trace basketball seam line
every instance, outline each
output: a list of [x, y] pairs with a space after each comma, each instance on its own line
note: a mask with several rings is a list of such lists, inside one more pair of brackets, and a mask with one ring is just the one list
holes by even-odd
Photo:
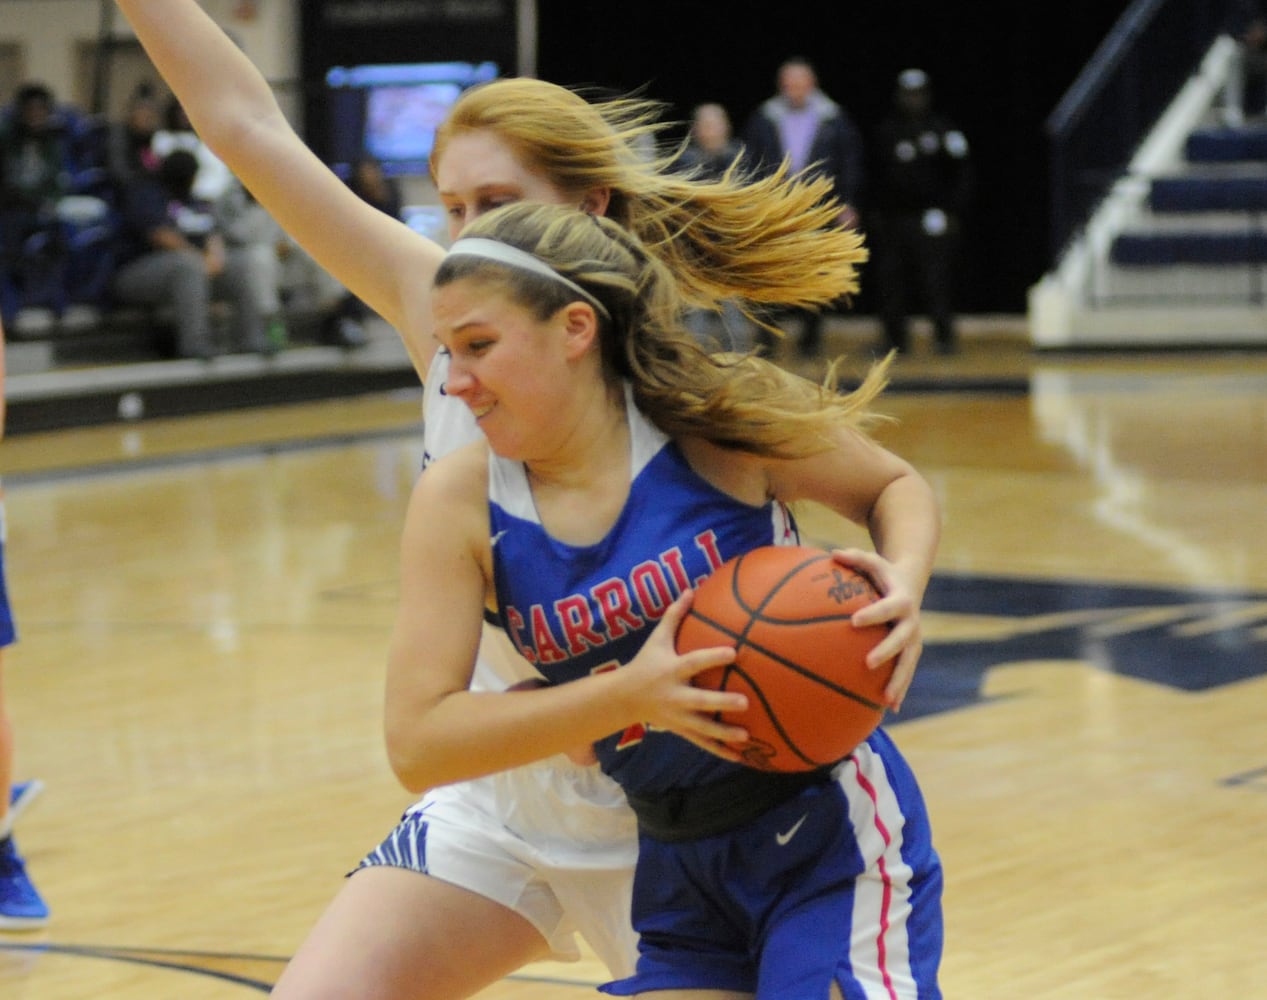
[[787, 730], [762, 690], [744, 670], [732, 664], [728, 672], [737, 674], [747, 681], [760, 702], [766, 709], [765, 714], [767, 719], [781, 738], [786, 747], [790, 750], [805, 763], [816, 768], [835, 761], [820, 762], [812, 758], [800, 749], [797, 742]]
[[[797, 673], [822, 684], [832, 690], [872, 710], [884, 711], [884, 706], [805, 669], [798, 664], [747, 638], [746, 634], [736, 634], [734, 630], [692, 608], [688, 615], [710, 626], [723, 635], [736, 641], [736, 655], [742, 647], [746, 646]], [[732, 669], [739, 670], [734, 663], [727, 665]]]

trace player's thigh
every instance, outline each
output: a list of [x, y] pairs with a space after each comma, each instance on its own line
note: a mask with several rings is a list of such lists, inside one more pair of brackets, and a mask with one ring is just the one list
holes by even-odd
[[588, 869], [578, 867], [574, 869], [554, 869], [547, 880], [568, 920], [583, 936], [615, 979], [633, 975], [638, 953], [638, 938], [631, 924], [632, 896], [632, 868]]
[[480, 895], [417, 872], [390, 866], [361, 869], [347, 880], [285, 970], [272, 995], [287, 1000], [357, 997], [361, 1000], [400, 1000], [417, 998], [420, 983], [425, 983], [427, 1000], [461, 1000], [534, 960], [549, 956], [545, 940], [526, 918]]

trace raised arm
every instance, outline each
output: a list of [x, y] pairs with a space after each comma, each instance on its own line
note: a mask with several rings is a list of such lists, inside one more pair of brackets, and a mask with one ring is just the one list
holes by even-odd
[[318, 263], [395, 327], [402, 337], [421, 378], [435, 349], [430, 333], [429, 282], [443, 254], [442, 247], [365, 203], [314, 155], [286, 120], [265, 78], [238, 47], [193, 0], [115, 0], [153, 62], [185, 108], [198, 134], [253, 193], [259, 202]]

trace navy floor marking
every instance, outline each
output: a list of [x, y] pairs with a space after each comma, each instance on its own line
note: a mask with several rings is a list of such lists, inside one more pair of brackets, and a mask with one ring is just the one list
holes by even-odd
[[1220, 784], [1229, 787], [1247, 787], [1255, 790], [1267, 792], [1267, 765], [1233, 775], [1221, 780]]
[[964, 615], [993, 620], [978, 639], [970, 635], [943, 640], [928, 638], [915, 680], [899, 715], [888, 718], [891, 724], [985, 702], [982, 687], [988, 670], [1001, 663], [1061, 660], [1086, 662], [1102, 670], [1188, 692], [1200, 692], [1267, 675], [1267, 594], [1243, 591], [1168, 588], [1061, 581], [934, 574], [922, 607], [927, 614]]
[[275, 981], [265, 981], [214, 967], [233, 962], [254, 963], [277, 963], [279, 973], [287, 960], [276, 957], [124, 947], [60, 945], [50, 943], [28, 944], [11, 944], [0, 941], [0, 951], [42, 953], [70, 956], [148, 966], [231, 982], [261, 993], [270, 993]]
[[[42, 954], [118, 962], [146, 966], [221, 980], [242, 986], [254, 992], [269, 993], [289, 959], [284, 957], [218, 952], [191, 951], [157, 948], [133, 948], [117, 946], [63, 945], [45, 942], [29, 943], [12, 943], [0, 941], [0, 952]], [[521, 972], [507, 976], [509, 980], [570, 987], [593, 992], [594, 984], [588, 981], [561, 977], [526, 974]], [[249, 965], [276, 965], [276, 973], [266, 980], [225, 969], [234, 962]]]
[[338, 432], [320, 436], [297, 439], [230, 445], [201, 447], [187, 452], [133, 457], [114, 455], [102, 460], [72, 466], [5, 473], [4, 480], [6, 486], [41, 485], [80, 478], [116, 478], [138, 472], [154, 471], [255, 459], [308, 451], [340, 449], [363, 444], [388, 444], [420, 438], [418, 426], [401, 427], [350, 432]]

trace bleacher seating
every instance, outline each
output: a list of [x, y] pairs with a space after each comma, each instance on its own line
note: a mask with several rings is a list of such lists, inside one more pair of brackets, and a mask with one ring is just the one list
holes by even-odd
[[1237, 266], [1267, 263], [1267, 233], [1244, 231], [1221, 233], [1193, 232], [1169, 233], [1125, 233], [1115, 238], [1110, 258], [1114, 264], [1124, 266], [1165, 266], [1174, 265]]
[[[1048, 125], [1053, 139], [1053, 227], [1060, 241], [1056, 264], [1030, 291], [1029, 314], [1032, 342], [1044, 348], [1244, 347], [1267, 345], [1263, 312], [1267, 299], [1267, 120], [1253, 110], [1229, 105], [1229, 84], [1239, 67], [1237, 41], [1223, 31], [1222, 14], [1204, 0], [1160, 0], [1133, 5], [1068, 93]], [[1159, 87], [1152, 70], [1164, 64], [1175, 70], [1167, 86]], [[1175, 58], [1176, 45], [1187, 55]]]
[[[109, 288], [113, 265], [113, 247], [117, 226], [115, 198], [106, 169], [106, 141], [109, 125], [104, 118], [84, 113], [72, 104], [58, 104], [54, 115], [64, 140], [64, 171], [69, 180], [69, 195], [59, 202], [49, 225], [30, 235], [20, 249], [16, 263], [0, 274], [0, 295], [11, 339], [45, 339], [75, 333], [104, 322], [110, 313]], [[6, 107], [0, 115], [12, 113]]]
[[1267, 170], [1241, 176], [1189, 176], [1156, 178], [1151, 181], [1149, 195], [1149, 208], [1154, 212], [1189, 213], [1212, 212], [1258, 212], [1267, 210]]
[[1109, 257], [1111, 264], [1128, 267], [1148, 267], [1180, 265], [1243, 267], [1267, 263], [1267, 234], [1261, 214], [1267, 209], [1267, 127], [1203, 127], [1193, 132], [1184, 143], [1184, 161], [1176, 173], [1150, 179], [1146, 214], [1114, 238]]
[[1185, 145], [1185, 156], [1188, 161], [1195, 164], [1267, 162], [1267, 127], [1260, 125], [1236, 127], [1208, 127], [1195, 130], [1187, 139]]

